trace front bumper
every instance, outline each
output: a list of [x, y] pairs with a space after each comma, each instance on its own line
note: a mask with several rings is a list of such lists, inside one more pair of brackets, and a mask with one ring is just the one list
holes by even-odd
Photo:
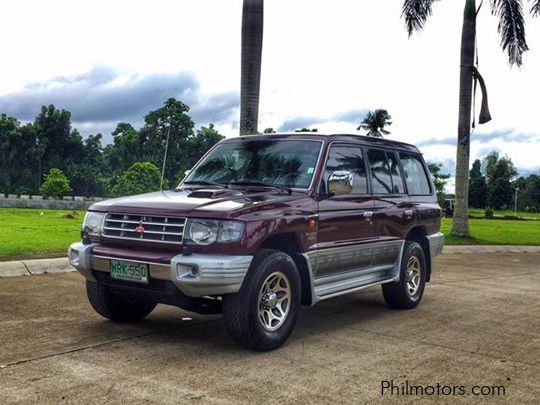
[[440, 232], [437, 233], [429, 235], [427, 235], [427, 238], [429, 243], [430, 253], [432, 258], [442, 253], [443, 248], [444, 244], [444, 234]]
[[150, 278], [155, 280], [170, 281], [186, 296], [193, 297], [213, 296], [236, 293], [238, 292], [250, 266], [253, 256], [242, 256], [203, 254], [177, 255], [172, 257], [169, 264], [150, 262], [142, 260], [132, 260], [121, 257], [105, 256], [91, 253], [97, 244], [90, 244], [86, 245], [81, 242], [75, 242], [68, 248], [68, 256], [71, 264], [90, 281], [96, 282], [95, 272], [110, 273], [110, 260], [115, 259], [123, 261], [134, 261], [148, 265]]

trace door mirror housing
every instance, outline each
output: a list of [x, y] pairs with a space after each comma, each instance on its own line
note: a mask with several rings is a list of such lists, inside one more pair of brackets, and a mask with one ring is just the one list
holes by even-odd
[[185, 170], [184, 174], [186, 177], [190, 174], [192, 170], [190, 168], [189, 170]]
[[348, 171], [336, 171], [332, 172], [328, 180], [328, 191], [330, 195], [341, 195], [348, 194], [352, 193], [353, 189], [353, 174]]

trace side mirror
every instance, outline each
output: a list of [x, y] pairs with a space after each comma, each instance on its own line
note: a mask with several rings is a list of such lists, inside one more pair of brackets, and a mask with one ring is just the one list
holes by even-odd
[[328, 192], [332, 195], [339, 195], [348, 194], [353, 191], [353, 174], [348, 171], [334, 171], [330, 176], [328, 180]]
[[191, 169], [187, 170], [184, 172], [184, 174], [186, 177], [191, 173]]

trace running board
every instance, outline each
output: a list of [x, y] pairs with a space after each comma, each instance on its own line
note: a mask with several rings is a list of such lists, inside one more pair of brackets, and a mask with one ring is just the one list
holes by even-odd
[[382, 284], [395, 281], [392, 267], [373, 268], [357, 272], [352, 272], [352, 274], [342, 274], [334, 276], [317, 279], [314, 280], [314, 290], [316, 301], [323, 300], [337, 296], [353, 292], [376, 285]]

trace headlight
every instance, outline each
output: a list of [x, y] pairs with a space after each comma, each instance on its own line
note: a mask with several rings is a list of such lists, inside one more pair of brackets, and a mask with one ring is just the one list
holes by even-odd
[[242, 236], [244, 229], [244, 223], [237, 221], [222, 221], [207, 219], [189, 219], [186, 225], [186, 242], [192, 242], [198, 245], [209, 245], [216, 242], [221, 243], [237, 242]]
[[195, 219], [190, 221], [189, 232], [189, 236], [192, 241], [199, 245], [208, 245], [213, 243], [217, 240], [218, 228], [219, 226], [218, 221], [212, 220], [199, 219]]
[[244, 223], [237, 221], [221, 221], [221, 224], [218, 237], [218, 242], [234, 242], [240, 240], [244, 230]]
[[82, 228], [83, 234], [90, 236], [101, 236], [104, 217], [105, 217], [105, 213], [97, 212], [92, 212], [90, 211], [86, 213], [84, 220]]

